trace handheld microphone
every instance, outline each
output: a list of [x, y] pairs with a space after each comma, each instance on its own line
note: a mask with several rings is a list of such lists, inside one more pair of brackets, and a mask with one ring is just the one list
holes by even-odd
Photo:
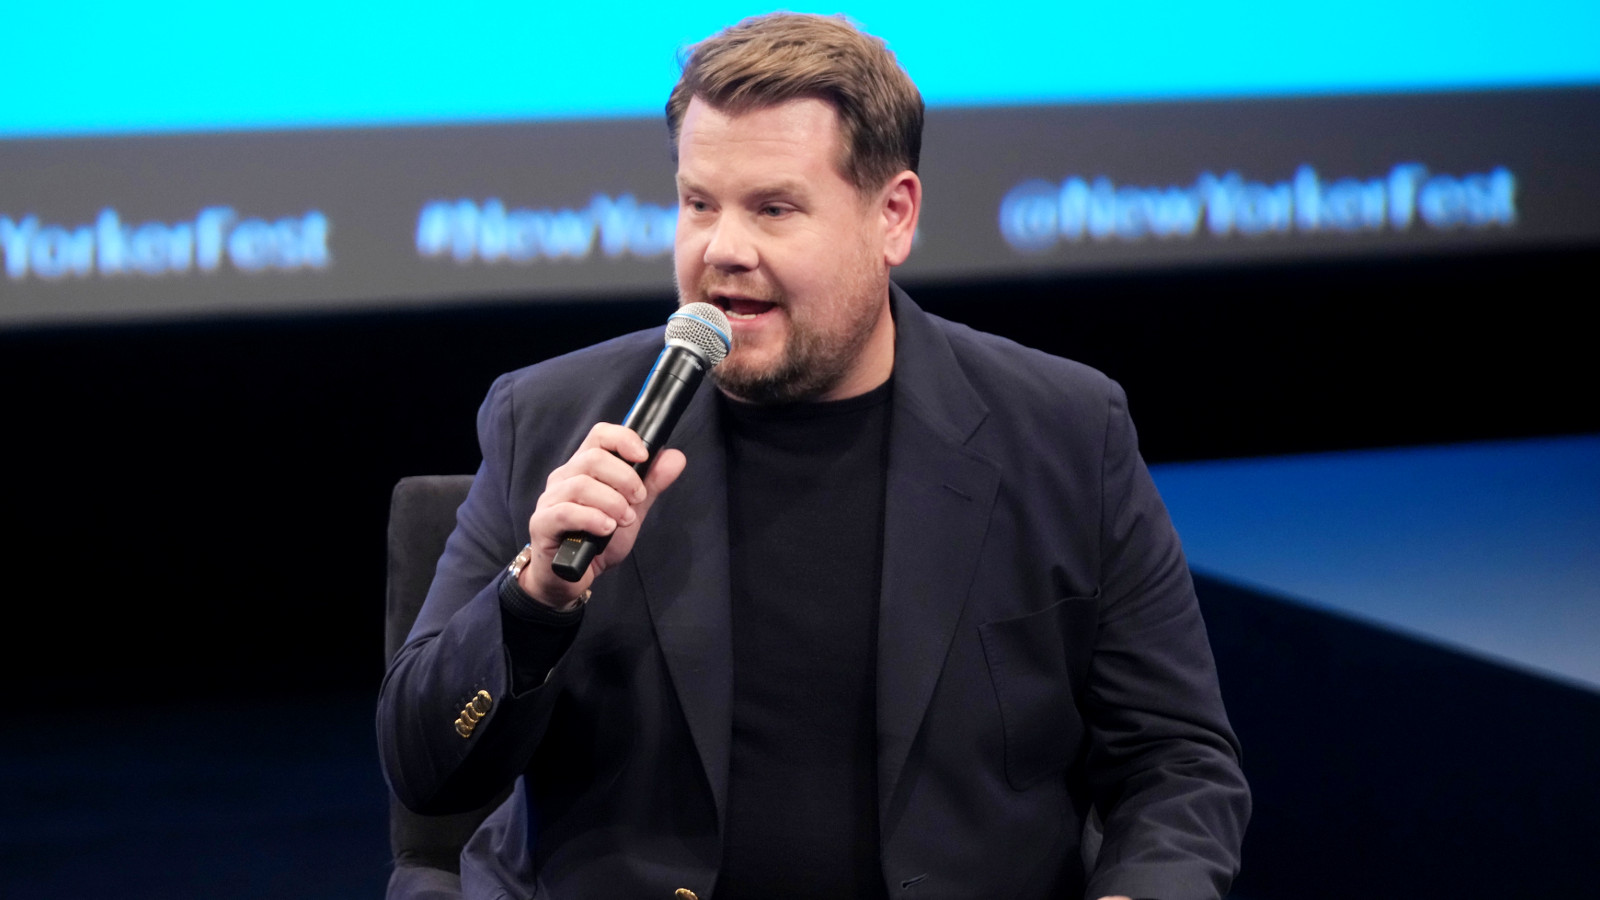
[[[644, 461], [631, 465], [642, 478], [648, 471], [658, 450], [667, 439], [707, 371], [722, 361], [732, 347], [731, 328], [723, 312], [711, 303], [697, 302], [679, 308], [667, 321], [664, 346], [622, 424], [636, 432], [644, 441], [648, 454]], [[594, 557], [605, 549], [611, 536], [598, 537], [582, 532], [565, 533], [552, 562], [552, 571], [563, 580], [577, 583], [583, 577]]]

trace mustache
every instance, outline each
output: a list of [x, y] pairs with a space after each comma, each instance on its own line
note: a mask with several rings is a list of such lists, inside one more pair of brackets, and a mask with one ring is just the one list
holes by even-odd
[[764, 283], [736, 279], [714, 278], [702, 278], [700, 283], [696, 288], [696, 299], [722, 306], [729, 300], [743, 300], [774, 304], [781, 306], [786, 304], [786, 297], [784, 292]]

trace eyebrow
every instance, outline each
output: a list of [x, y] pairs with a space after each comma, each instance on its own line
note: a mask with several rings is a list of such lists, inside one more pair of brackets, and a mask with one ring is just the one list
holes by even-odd
[[[766, 198], [775, 196], [796, 197], [806, 197], [809, 193], [805, 182], [797, 179], [783, 179], [759, 185], [741, 195], [746, 199], [753, 197]], [[698, 193], [709, 193], [703, 186], [691, 179], [680, 174], [674, 177], [679, 192]]]

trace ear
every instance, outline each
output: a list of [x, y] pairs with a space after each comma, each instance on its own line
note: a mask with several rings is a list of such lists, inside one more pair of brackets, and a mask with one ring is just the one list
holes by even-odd
[[885, 262], [891, 267], [901, 265], [907, 258], [911, 250], [921, 208], [921, 181], [914, 172], [906, 170], [893, 177], [880, 193], [880, 209], [885, 228], [883, 249]]

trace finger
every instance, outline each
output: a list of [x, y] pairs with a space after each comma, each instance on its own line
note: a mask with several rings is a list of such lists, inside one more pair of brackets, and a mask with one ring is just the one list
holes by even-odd
[[549, 487], [536, 503], [536, 509], [566, 503], [593, 508], [625, 525], [633, 523], [637, 515], [632, 501], [610, 485], [588, 475], [581, 474], [560, 480]]
[[609, 487], [630, 503], [636, 503], [644, 498], [646, 491], [643, 481], [628, 462], [619, 458], [610, 451], [597, 446], [579, 450], [567, 463], [552, 472], [547, 481], [546, 492], [558, 491], [563, 483], [575, 479], [587, 478]]
[[615, 519], [596, 509], [573, 503], [557, 503], [536, 511], [530, 518], [528, 525], [530, 543], [539, 549], [541, 555], [552, 556], [568, 534], [578, 532], [602, 537], [616, 534], [618, 525]]
[[631, 463], [642, 462], [649, 456], [648, 450], [644, 442], [633, 430], [620, 425], [602, 422], [593, 426], [580, 447], [580, 451], [584, 449], [599, 448], [615, 454]]

